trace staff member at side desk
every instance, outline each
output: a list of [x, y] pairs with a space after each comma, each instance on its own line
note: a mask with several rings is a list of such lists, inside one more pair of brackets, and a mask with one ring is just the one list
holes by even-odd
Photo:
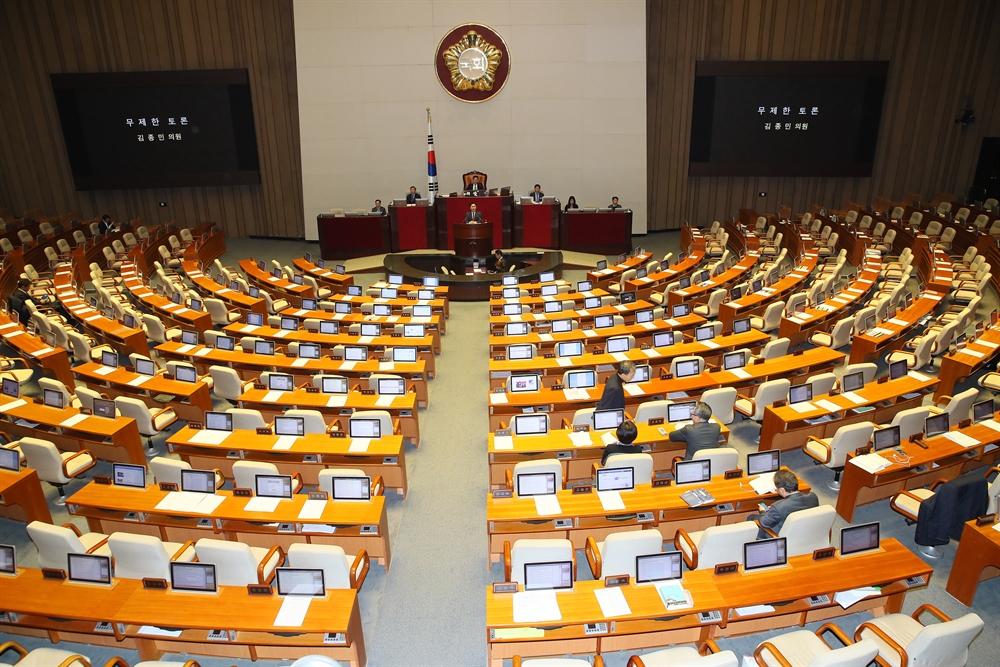
[[532, 201], [535, 203], [541, 203], [545, 195], [541, 190], [540, 184], [535, 184], [533, 192], [531, 194]]
[[605, 387], [601, 398], [595, 408], [599, 410], [610, 409], [625, 409], [625, 399], [623, 385], [632, 380], [635, 375], [636, 370], [636, 366], [634, 362], [630, 360], [626, 360], [619, 363], [616, 374], [612, 374], [606, 381]]
[[684, 459], [691, 460], [696, 452], [706, 449], [713, 449], [718, 447], [721, 428], [719, 424], [711, 421], [712, 413], [711, 408], [707, 403], [699, 401], [695, 405], [691, 415], [691, 423], [681, 428], [670, 432], [669, 439], [676, 442], [681, 441], [687, 443]]
[[469, 224], [483, 223], [482, 215], [477, 211], [477, 207], [475, 203], [471, 204], [469, 212], [466, 215], [464, 219], [464, 223]]
[[27, 289], [30, 285], [30, 281], [22, 278], [18, 280], [16, 289], [8, 296], [7, 307], [8, 313], [15, 312], [18, 314], [18, 320], [21, 325], [26, 327], [30, 317], [30, 312], [27, 303], [30, 299]]
[[406, 205], [414, 205], [418, 202], [416, 201], [422, 197], [417, 191], [415, 186], [410, 186], [409, 192], [406, 196]]
[[386, 211], [384, 207], [381, 204], [381, 200], [377, 199], [375, 201], [375, 206], [371, 210], [371, 212], [375, 212], [381, 215], [385, 215]]
[[638, 434], [637, 427], [631, 420], [626, 420], [616, 428], [616, 436], [617, 442], [611, 444], [606, 447], [603, 454], [601, 462], [602, 466], [606, 465], [608, 457], [615, 454], [632, 454], [643, 453], [641, 445], [632, 445]]
[[570, 196], [564, 208], [564, 212], [573, 209], [578, 209], [579, 207], [576, 201], [575, 196]]
[[798, 478], [791, 472], [787, 470], [779, 470], [774, 475], [774, 482], [777, 492], [781, 499], [768, 506], [764, 503], [759, 503], [760, 515], [755, 514], [748, 517], [748, 521], [758, 520], [761, 527], [758, 532], [757, 539], [765, 539], [770, 537], [764, 528], [768, 529], [775, 533], [779, 533], [788, 516], [795, 511], [813, 508], [819, 505], [818, 498], [814, 492], [803, 493], [798, 490]]

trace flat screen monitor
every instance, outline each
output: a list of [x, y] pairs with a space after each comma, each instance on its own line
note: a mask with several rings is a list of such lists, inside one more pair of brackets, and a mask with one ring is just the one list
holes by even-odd
[[593, 289], [593, 285], [592, 281], [581, 281], [577, 283], [577, 291], [582, 293], [591, 291]]
[[549, 429], [549, 422], [548, 415], [543, 414], [514, 415], [512, 427], [514, 434], [519, 436], [542, 435], [546, 434]]
[[521, 497], [556, 494], [556, 474], [552, 472], [547, 472], [543, 473], [525, 473], [517, 475], [517, 495]]
[[189, 306], [191, 310], [198, 312], [202, 312], [202, 301], [198, 299], [192, 298]]
[[642, 310], [636, 311], [635, 315], [636, 319], [636, 323], [640, 324], [652, 322], [654, 319], [654, 311], [651, 309], [646, 309]]
[[352, 438], [375, 439], [381, 438], [381, 420], [377, 418], [352, 418], [348, 420], [349, 436]]
[[635, 367], [635, 372], [633, 377], [628, 384], [637, 384], [647, 382], [650, 380], [652, 372], [651, 370], [651, 366], [647, 364], [640, 364]]
[[778, 471], [781, 467], [780, 460], [780, 450], [769, 450], [761, 452], [755, 452], [747, 454], [747, 474], [751, 476], [764, 474]]
[[610, 328], [614, 326], [614, 315], [601, 315], [594, 318], [594, 329]]
[[543, 304], [543, 311], [546, 313], [555, 313], [563, 311], [563, 303], [560, 301], [548, 301]]
[[106, 367], [117, 368], [119, 360], [117, 352], [107, 351], [102, 351], [102, 365]]
[[760, 291], [763, 287], [763, 280], [757, 279], [752, 282], [751, 287], [751, 291], [755, 293]]
[[293, 494], [292, 477], [289, 475], [265, 475], [257, 474], [255, 477], [255, 495], [259, 497], [264, 497], [286, 499], [291, 499]]
[[111, 585], [111, 557], [90, 554], [68, 553], [67, 557], [68, 563], [68, 581], [79, 583]]
[[156, 372], [156, 368], [153, 361], [146, 359], [137, 359], [135, 365], [135, 370], [137, 374], [148, 376], [153, 376]]
[[695, 329], [695, 340], [700, 342], [701, 341], [710, 340], [715, 337], [715, 327], [711, 325], [703, 326]]
[[215, 344], [217, 350], [226, 351], [235, 351], [235, 338], [227, 336], [217, 336]]
[[730, 300], [735, 301], [741, 299], [743, 294], [741, 285], [731, 288], [729, 294]]
[[546, 272], [542, 272], [539, 276], [539, 281], [543, 283], [555, 281], [555, 275], [554, 271], [550, 271]]
[[368, 348], [365, 346], [344, 346], [344, 356], [346, 361], [367, 361], [368, 357]]
[[599, 260], [596, 265], [596, 270], [598, 271], [602, 271], [607, 269], [607, 261], [605, 260]]
[[672, 403], [667, 405], [668, 423], [677, 423], [690, 420], [695, 404], [693, 401], [685, 401], [687, 402]]
[[691, 285], [691, 278], [686, 276], [687, 277], [682, 277], [679, 281], [679, 287], [682, 289], [688, 289]]
[[427, 289], [419, 289], [417, 292], [417, 296], [418, 300], [425, 301], [430, 301], [435, 299], [435, 291]]
[[61, 409], [64, 407], [64, 396], [62, 392], [58, 390], [44, 389], [43, 392], [43, 404], [46, 406]]
[[418, 358], [418, 348], [414, 346], [404, 346], [402, 347], [396, 347], [392, 348], [392, 359], [394, 363], [416, 363]]
[[575, 370], [566, 372], [565, 383], [566, 389], [583, 389], [595, 387], [597, 383], [597, 375], [595, 371], [591, 370]]
[[842, 386], [844, 391], [849, 392], [858, 391], [864, 387], [864, 377], [863, 372], [860, 371], [848, 374], [845, 374], [842, 379]]
[[144, 489], [146, 485], [146, 468], [140, 465], [113, 463], [112, 468], [113, 472], [112, 479], [114, 485], [127, 487]]
[[173, 292], [171, 296], [171, 301], [175, 304], [179, 305], [181, 303], [182, 299], [183, 298], [181, 294], [177, 292]]
[[873, 437], [873, 448], [875, 452], [896, 448], [900, 446], [901, 439], [900, 436], [900, 428], [898, 425], [875, 430]]
[[744, 543], [743, 554], [744, 571], [747, 572], [782, 566], [787, 563], [786, 544], [786, 538], [781, 537]]
[[533, 345], [528, 344], [507, 345], [507, 360], [527, 360], [533, 358]]
[[518, 276], [510, 274], [506, 274], [502, 276], [502, 287], [516, 287], [518, 284]]
[[319, 332], [322, 334], [335, 335], [339, 334], [339, 323], [334, 321], [324, 321], [326, 320], [320, 322]]
[[298, 328], [298, 321], [296, 318], [288, 317], [280, 317], [280, 329], [288, 331], [296, 331]]
[[254, 286], [249, 286], [248, 295], [253, 298], [259, 298], [260, 294], [260, 289]]
[[12, 472], [19, 472], [20, 468], [20, 456], [17, 450], [12, 449], [0, 448], [0, 470], [6, 470]]
[[321, 389], [322, 393], [331, 394], [348, 394], [348, 382], [346, 378], [342, 377], [328, 376], [324, 376], [321, 380]]
[[233, 414], [225, 412], [207, 411], [205, 414], [205, 428], [210, 430], [233, 432]]
[[406, 394], [405, 379], [392, 377], [379, 377], [377, 383], [377, 393], [380, 395], [393, 395], [400, 396]]
[[217, 586], [216, 570], [214, 564], [177, 562], [173, 560], [170, 565], [171, 589], [180, 591], [217, 593]]
[[197, 372], [195, 368], [191, 366], [177, 365], [175, 368], [175, 377], [177, 381], [191, 383], [195, 383], [198, 381]]
[[180, 486], [182, 491], [211, 494], [215, 494], [216, 490], [216, 475], [213, 470], [181, 469], [181, 482]]
[[275, 416], [274, 421], [274, 434], [280, 436], [291, 436], [300, 437], [305, 435], [304, 417]]
[[660, 581], [677, 580], [682, 578], [681, 552], [677, 551], [636, 556], [636, 583], [643, 583]]
[[275, 349], [274, 341], [258, 340], [254, 342], [254, 353], [262, 355], [273, 356]]
[[388, 283], [391, 285], [403, 285], [403, 276], [399, 274], [388, 274]]
[[516, 287], [504, 287], [502, 290], [502, 298], [507, 299], [518, 299], [520, 296], [520, 288]]
[[112, 419], [116, 419], [116, 410], [114, 401], [107, 399], [99, 399], [95, 398], [93, 401], [93, 414], [99, 416]]
[[14, 575], [17, 573], [16, 564], [16, 554], [14, 546], [6, 545], [0, 545], [0, 574]]
[[419, 304], [412, 306], [412, 317], [432, 317], [432, 306], [424, 304], [422, 305]]
[[277, 593], [280, 596], [324, 597], [326, 593], [325, 588], [324, 572], [322, 568], [314, 569], [281, 567], [275, 569], [275, 578]]
[[654, 333], [653, 342], [654, 347], [666, 347], [674, 344], [674, 333], [670, 331], [665, 332]]
[[621, 304], [629, 304], [637, 302], [637, 292], [633, 290], [629, 291], [624, 291], [620, 293], [619, 300]]
[[680, 461], [675, 464], [675, 481], [677, 485], [697, 483], [705, 483], [711, 481], [711, 462], [708, 458], [703, 460], [687, 461]]
[[362, 290], [360, 285], [347, 285], [347, 296], [362, 296]]
[[124, 325], [129, 328], [136, 328], [136, 324], [134, 316], [130, 314], [126, 314], [124, 317], [123, 322]]
[[700, 375], [700, 362], [696, 359], [693, 360], [688, 360], [680, 361], [675, 364], [675, 376], [678, 378], [692, 377]]
[[336, 264], [338, 265], [335, 265], [335, 273], [338, 275], [346, 275], [346, 269], [345, 265], [340, 264]]
[[524, 322], [510, 322], [505, 324], [505, 334], [511, 336], [524, 335], [528, 335], [528, 324]]
[[251, 312], [247, 314], [247, 323], [252, 326], [263, 326], [263, 314]]
[[573, 576], [572, 561], [560, 561], [558, 562], [528, 563], [524, 564], [524, 591], [569, 589], [573, 589]]
[[511, 393], [521, 393], [538, 392], [540, 384], [538, 375], [516, 375], [510, 377], [509, 384]]
[[382, 288], [380, 291], [380, 297], [384, 299], [396, 299], [398, 295], [398, 292], [396, 288]]
[[551, 323], [551, 333], [564, 333], [572, 331], [574, 320], [566, 318], [568, 319], [563, 319], [553, 320]]
[[379, 324], [375, 323], [362, 323], [360, 326], [360, 335], [366, 337], [377, 337], [381, 335], [381, 328]]
[[558, 357], [568, 357], [581, 356], [583, 353], [583, 343], [579, 341], [558, 342], [556, 348], [556, 353]]
[[908, 371], [906, 360], [900, 360], [889, 364], [889, 369], [890, 379], [894, 380], [906, 376]]
[[436, 276], [424, 276], [422, 280], [422, 285], [425, 287], [429, 287], [433, 288], [439, 286], [439, 278]]
[[634, 475], [634, 467], [618, 467], [614, 468], [602, 468], [597, 470], [597, 492], [610, 491], [620, 491], [631, 490], [635, 488]]
[[342, 302], [336, 302], [334, 305], [335, 313], [340, 314], [350, 314], [352, 309], [350, 303]]
[[288, 374], [271, 373], [268, 377], [268, 389], [271, 391], [281, 391], [285, 392], [294, 390], [294, 379], [292, 375]]
[[746, 355], [740, 351], [741, 352], [728, 353], [723, 356], [723, 369], [728, 371], [744, 367], [746, 364]]
[[601, 297], [587, 297], [584, 301], [584, 309], [587, 310], [597, 309], [601, 308], [602, 302]]
[[198, 345], [198, 331], [183, 330], [181, 336], [181, 340], [182, 344], [187, 345]]
[[672, 306], [671, 313], [672, 318], [678, 318], [687, 316], [690, 314], [691, 310], [690, 304], [684, 303]]
[[370, 500], [371, 484], [371, 478], [367, 476], [332, 477], [332, 498], [335, 500]]
[[929, 438], [937, 436], [948, 432], [950, 428], [950, 416], [947, 412], [930, 416], [925, 419], [924, 435]]
[[298, 357], [302, 359], [319, 359], [321, 356], [321, 348], [319, 344], [311, 343], [300, 343], [298, 347]]
[[846, 556], [880, 549], [880, 522], [873, 522], [854, 526], [848, 526], [841, 529], [840, 556]]
[[606, 344], [606, 352], [610, 354], [613, 353], [623, 353], [629, 351], [630, 341], [629, 337], [625, 336], [617, 337], [608, 338]]
[[413, 338], [421, 338], [425, 336], [425, 328], [423, 324], [403, 324], [403, 336]]
[[647, 269], [644, 267], [640, 267], [636, 269], [636, 274], [635, 279], [641, 279], [647, 277]]
[[595, 410], [593, 414], [594, 426], [595, 430], [609, 430], [616, 429], [624, 420], [624, 410], [619, 408], [617, 409]]
[[973, 422], [976, 423], [987, 420], [992, 419], [994, 412], [994, 401], [991, 399], [973, 404]]
[[546, 297], [555, 297], [558, 293], [558, 285], [553, 284], [541, 285], [541, 296]]
[[810, 401], [812, 400], [812, 384], [804, 384], [802, 385], [792, 386], [789, 391], [789, 404], [793, 404]]

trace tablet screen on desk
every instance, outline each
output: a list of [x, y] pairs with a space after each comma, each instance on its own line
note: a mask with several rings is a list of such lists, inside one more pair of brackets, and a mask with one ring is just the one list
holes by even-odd
[[543, 285], [541, 288], [541, 294], [544, 298], [544, 296], [557, 296], [559, 287], [553, 283], [548, 285]]
[[294, 388], [294, 380], [292, 375], [272, 373], [268, 377], [268, 389], [272, 391], [292, 391]]
[[198, 312], [202, 312], [202, 301], [198, 299], [192, 298], [189, 306], [191, 310]]
[[181, 365], [177, 365], [175, 368], [175, 377], [178, 381], [190, 383], [194, 383], [198, 381], [196, 369], [193, 367]]
[[426, 304], [422, 305], [419, 304], [412, 306], [412, 317], [432, 317], [432, 307]]
[[708, 458], [703, 460], [687, 461], [680, 461], [675, 464], [675, 480], [677, 485], [695, 483], [703, 483], [711, 481], [711, 462]]
[[180, 305], [183, 298], [181, 294], [177, 292], [173, 292], [171, 296], [171, 301], [175, 304]]
[[109, 556], [69, 553], [68, 558], [68, 577], [70, 581], [82, 583], [111, 584], [111, 564]]
[[607, 267], [607, 261], [605, 260], [599, 260], [596, 265], [596, 270], [601, 271], [605, 270]]
[[217, 583], [215, 565], [211, 564], [198, 563], [170, 562], [171, 589], [176, 590], [194, 592], [217, 592]]
[[617, 491], [630, 490], [634, 489], [634, 467], [618, 467], [616, 468], [602, 468], [597, 471], [597, 489], [599, 492], [606, 491]]
[[283, 568], [275, 569], [277, 594], [281, 596], [302, 596], [321, 597], [325, 596], [324, 571], [320, 569]]
[[619, 337], [607, 338], [606, 349], [606, 353], [620, 353], [629, 351], [630, 341], [629, 337], [623, 336]]
[[744, 543], [744, 571], [750, 571], [779, 566], [786, 564], [786, 538], [776, 538]]
[[348, 394], [348, 383], [346, 378], [333, 376], [323, 376], [321, 380], [321, 389], [322, 393], [335, 394]]
[[502, 298], [507, 299], [518, 299], [520, 296], [520, 289], [517, 287], [506, 287], [502, 289]]
[[387, 304], [373, 304], [373, 315], [380, 317], [386, 317], [391, 316], [392, 312], [392, 307]]
[[525, 591], [538, 590], [573, 589], [572, 561], [560, 561], [558, 562], [536, 563], [525, 563], [524, 584]]
[[521, 315], [522, 311], [522, 305], [519, 303], [505, 303], [503, 306], [503, 316], [517, 316]]
[[139, 465], [113, 463], [113, 473], [112, 478], [114, 486], [121, 486], [144, 489], [146, 485], [146, 467]]
[[13, 575], [17, 573], [16, 568], [15, 547], [7, 545], [0, 545], [0, 574], [8, 574]]
[[382, 288], [380, 292], [381, 298], [388, 299], [397, 299], [397, 288]]
[[108, 351], [102, 351], [102, 365], [113, 368], [117, 368], [119, 359], [118, 358], [118, 354], [116, 352]]
[[662, 553], [636, 556], [636, 583], [640, 583], [678, 579], [682, 578], [681, 553], [676, 551]]
[[583, 389], [595, 387], [597, 380], [596, 372], [592, 370], [581, 370], [579, 371], [570, 371], [566, 373], [565, 384], [567, 388], [574, 389]]
[[181, 336], [181, 340], [182, 344], [187, 345], [198, 345], [198, 335], [197, 331], [183, 330]]
[[608, 410], [595, 410], [593, 414], [594, 426], [595, 430], [612, 430], [617, 428], [624, 420], [624, 409], [610, 409]]
[[925, 419], [924, 435], [929, 438], [937, 436], [948, 432], [950, 428], [950, 417], [948, 413], [941, 413], [941, 414], [930, 416]]
[[301, 309], [313, 311], [317, 309], [317, 303], [315, 299], [307, 298], [303, 298], [301, 301]]
[[539, 279], [541, 283], [551, 282], [555, 281], [555, 274], [552, 270], [547, 272], [543, 272], [539, 275]]
[[304, 436], [304, 417], [298, 417], [276, 416], [274, 420], [274, 430], [276, 435], [281, 436]]
[[806, 402], [812, 400], [812, 384], [804, 384], [802, 385], [792, 386], [789, 391], [789, 404], [794, 404], [802, 402]]
[[567, 342], [561, 342], [557, 344], [556, 352], [558, 357], [568, 357], [581, 356], [583, 353], [583, 343], [579, 341], [571, 341]]
[[505, 324], [505, 335], [526, 335], [528, 332], [528, 324], [523, 322], [513, 322]]
[[358, 418], [351, 418], [348, 422], [350, 438], [358, 438], [377, 439], [381, 437], [380, 433], [381, 423], [380, 419]]
[[405, 395], [405, 380], [401, 378], [383, 377], [378, 379], [377, 386], [378, 395]]
[[673, 318], [677, 318], [684, 317], [690, 314], [690, 305], [685, 303], [673, 305], [671, 312]]
[[778, 471], [780, 468], [780, 450], [766, 450], [768, 451], [751, 453], [747, 454], [748, 475], [751, 476], [764, 474]]
[[252, 312], [247, 314], [247, 324], [254, 326], [263, 326], [263, 315], [260, 313], [254, 313]]
[[711, 325], [700, 327], [695, 330], [695, 340], [700, 342], [701, 341], [710, 340], [715, 337], [715, 327]]
[[370, 500], [371, 480], [369, 476], [354, 476], [350, 477], [332, 477], [332, 483], [333, 499], [338, 500]]
[[641, 364], [635, 366], [635, 373], [632, 379], [627, 384], [636, 384], [648, 382], [651, 377], [651, 366], [647, 364]]
[[381, 333], [381, 328], [379, 324], [375, 323], [364, 323], [360, 325], [360, 335], [368, 337], [378, 337]]
[[992, 399], [976, 403], [973, 407], [973, 421], [976, 423], [987, 420], [992, 418], [994, 413], [994, 403]]
[[733, 321], [733, 334], [739, 334], [749, 332], [751, 327], [749, 318], [744, 318]]
[[360, 285], [351, 285], [347, 286], [347, 296], [362, 296], [362, 290]]
[[334, 307], [337, 314], [351, 314], [351, 304], [344, 302], [337, 302]]
[[61, 409], [64, 407], [64, 397], [61, 391], [49, 389], [43, 389], [43, 404], [46, 406]]
[[625, 291], [620, 293], [620, 304], [629, 304], [637, 302], [637, 292], [633, 290], [629, 291]]
[[685, 402], [668, 404], [667, 408], [668, 414], [668, 423], [675, 423], [690, 420], [695, 404], [692, 400]]
[[255, 476], [255, 495], [259, 497], [266, 497], [288, 499], [292, 499], [292, 477], [289, 475], [263, 475], [259, 474]]
[[543, 435], [547, 433], [549, 424], [548, 415], [544, 414], [537, 415], [516, 415], [513, 419], [513, 428], [515, 434], [520, 436], [535, 435]]
[[181, 471], [181, 490], [198, 493], [215, 494], [216, 490], [216, 476], [214, 470], [196, 470], [186, 469]]
[[114, 401], [106, 399], [95, 399], [93, 401], [93, 415], [114, 419], [116, 417], [116, 410]]
[[873, 447], [876, 452], [900, 446], [900, 429], [899, 425], [875, 430], [873, 437]]
[[135, 370], [137, 374], [148, 376], [152, 376], [155, 375], [156, 369], [154, 362], [146, 359], [137, 359], [135, 365]]
[[636, 323], [646, 323], [654, 321], [654, 311], [651, 309], [640, 310], [635, 312], [636, 319]]
[[602, 305], [602, 301], [600, 297], [587, 297], [584, 301], [584, 309], [590, 310], [593, 309], [599, 309]]
[[654, 347], [666, 347], [674, 344], [674, 333], [669, 331], [655, 334], [654, 333], [653, 342]]
[[296, 331], [298, 328], [298, 322], [295, 318], [287, 317], [280, 317], [280, 329], [285, 330], [292, 331]]
[[422, 278], [422, 283], [424, 287], [439, 287], [439, 278], [435, 276], [426, 276]]
[[539, 379], [537, 375], [521, 375], [519, 376], [511, 376], [509, 383], [510, 391], [514, 393], [535, 392], [539, 390]]
[[368, 348], [365, 346], [345, 346], [344, 353], [345, 360], [350, 361], [367, 361], [368, 357]]
[[502, 286], [507, 287], [516, 287], [518, 284], [518, 277], [515, 275], [507, 274], [502, 277]]
[[908, 371], [907, 364], [908, 363], [904, 360], [889, 363], [890, 380], [893, 380], [901, 378], [906, 376]]
[[583, 292], [587, 292], [593, 290], [593, 285], [592, 281], [579, 281], [577, 284], [577, 291], [582, 293]]
[[730, 300], [735, 301], [739, 300], [742, 296], [742, 287], [736, 286], [730, 290], [729, 294]]
[[855, 526], [849, 526], [841, 529], [841, 542], [840, 555], [844, 556], [879, 549], [880, 545], [880, 522], [874, 522]]
[[[551, 321], [551, 333], [564, 333], [572, 331], [573, 325], [573, 319], [560, 319]], [[562, 303], [556, 302], [553, 303], [559, 303], [560, 307]]]
[[755, 293], [760, 291], [763, 287], [763, 281], [759, 279], [753, 281], [751, 287], [751, 291]]
[[20, 469], [20, 455], [18, 451], [13, 449], [0, 448], [0, 470], [5, 470], [17, 473]]
[[552, 472], [546, 473], [523, 473], [516, 476], [517, 488], [516, 490], [519, 497], [525, 497], [556, 494], [556, 474]]
[[842, 379], [842, 384], [844, 392], [853, 392], [862, 389], [864, 385], [864, 377], [863, 372], [860, 371], [844, 375]]
[[521, 345], [509, 345], [507, 349], [507, 356], [508, 360], [527, 360], [533, 358], [533, 347], [528, 344], [523, 344]]
[[595, 317], [594, 322], [594, 329], [598, 329], [609, 328], [614, 326], [614, 316], [610, 315], [603, 315]]
[[393, 362], [400, 363], [417, 363], [418, 351], [416, 347], [410, 346], [405, 347], [396, 347], [392, 348], [392, 356]]
[[334, 335], [339, 334], [339, 323], [334, 321], [321, 321], [319, 328], [320, 333], [325, 334], [330, 334]]
[[416, 337], [421, 338], [425, 336], [424, 324], [403, 324], [403, 333], [404, 337]]
[[205, 414], [205, 423], [206, 429], [211, 430], [225, 431], [232, 432], [233, 428], [233, 423], [232, 414], [224, 412], [207, 411]]
[[733, 353], [725, 354], [723, 357], [723, 369], [727, 371], [744, 367], [746, 364], [746, 355], [742, 352], [735, 352]]
[[435, 294], [434, 290], [421, 289], [417, 291], [418, 299], [419, 300], [427, 301], [435, 299]]
[[339, 275], [346, 275], [346, 269], [345, 265], [343, 265], [337, 264], [339, 265], [335, 265], [335, 273]]
[[134, 316], [129, 314], [124, 315], [123, 324], [129, 328], [136, 328], [136, 324]]
[[675, 376], [678, 378], [692, 377], [700, 375], [700, 364], [699, 360], [687, 360], [678, 362], [675, 365]]
[[273, 357], [275, 349], [273, 341], [256, 340], [258, 341], [254, 341], [254, 353]]
[[311, 343], [300, 343], [298, 347], [298, 357], [304, 359], [319, 359], [321, 355], [321, 349], [319, 344]]

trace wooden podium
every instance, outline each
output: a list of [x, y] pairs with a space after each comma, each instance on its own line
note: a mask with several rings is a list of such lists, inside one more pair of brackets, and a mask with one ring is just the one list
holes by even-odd
[[456, 223], [452, 227], [452, 233], [454, 241], [454, 247], [456, 256], [482, 259], [487, 257], [493, 252], [493, 223], [486, 222], [475, 224]]

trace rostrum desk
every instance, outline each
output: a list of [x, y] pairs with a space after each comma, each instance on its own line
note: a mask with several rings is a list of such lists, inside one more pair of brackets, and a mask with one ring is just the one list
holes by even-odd
[[465, 258], [484, 259], [493, 252], [493, 222], [488, 222], [473, 224], [458, 223], [452, 225], [452, 238], [456, 256]]

